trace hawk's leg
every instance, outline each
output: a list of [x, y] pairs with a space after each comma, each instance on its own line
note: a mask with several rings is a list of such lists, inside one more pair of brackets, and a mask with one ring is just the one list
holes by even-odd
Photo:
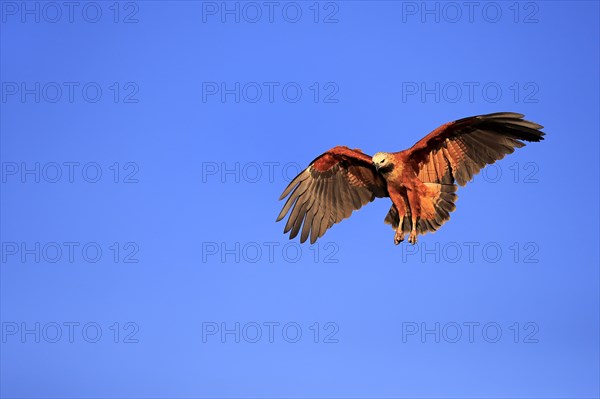
[[420, 213], [420, 200], [419, 195], [415, 189], [408, 189], [407, 192], [408, 206], [410, 210], [411, 218], [411, 229], [408, 240], [412, 245], [416, 244], [417, 240], [417, 234], [418, 216]]
[[394, 238], [394, 243], [397, 245], [403, 241], [404, 241], [405, 235], [403, 231], [404, 215], [399, 214], [399, 224], [396, 230]]
[[403, 229], [404, 221], [407, 216], [407, 203], [406, 194], [393, 189], [390, 189], [390, 197], [398, 214], [398, 224], [396, 227], [394, 238], [394, 243], [397, 245], [404, 241], [405, 237], [405, 233]]
[[408, 238], [409, 243], [414, 244], [412, 245], [416, 244], [417, 240], [417, 230], [416, 232], [417, 219], [416, 215], [412, 217], [412, 229], [409, 235], [409, 240]]

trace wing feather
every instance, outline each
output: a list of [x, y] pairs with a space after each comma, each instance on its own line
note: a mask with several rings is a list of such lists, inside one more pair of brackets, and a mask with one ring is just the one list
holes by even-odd
[[316, 195], [308, 199], [306, 217], [306, 221], [303, 225], [301, 235], [301, 242], [305, 242], [310, 232], [310, 227], [315, 217], [317, 207], [313, 205], [317, 199], [321, 194], [322, 190], [322, 180], [317, 180], [315, 184], [315, 189]]
[[525, 115], [508, 112], [502, 112], [465, 118], [442, 125], [404, 152], [406, 157], [421, 181], [430, 183], [449, 184], [456, 182], [462, 186], [466, 185], [482, 168], [499, 160], [511, 153], [517, 148], [523, 147], [526, 142], [537, 142], [543, 140], [545, 133], [541, 131], [543, 127], [537, 123], [522, 119]]
[[372, 164], [370, 156], [359, 151], [340, 146], [332, 149], [321, 155], [311, 162], [308, 167], [292, 180], [280, 196], [280, 200], [287, 199], [277, 218], [278, 222], [290, 214], [284, 229], [284, 233], [290, 232], [290, 239], [295, 238], [300, 232], [300, 241], [305, 242], [310, 236], [310, 242], [314, 243], [318, 238], [322, 237], [331, 226], [350, 216], [352, 212], [379, 197], [387, 197], [388, 193], [385, 180], [376, 170]]

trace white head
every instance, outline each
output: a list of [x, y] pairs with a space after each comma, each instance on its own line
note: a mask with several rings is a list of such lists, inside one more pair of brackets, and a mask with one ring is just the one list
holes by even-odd
[[393, 159], [392, 154], [384, 152], [377, 152], [372, 158], [373, 165], [374, 165], [377, 170], [379, 170], [383, 168], [388, 169], [393, 167]]

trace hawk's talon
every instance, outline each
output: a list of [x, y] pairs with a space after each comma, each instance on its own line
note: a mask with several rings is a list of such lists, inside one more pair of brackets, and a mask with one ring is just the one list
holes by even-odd
[[394, 244], [397, 245], [404, 241], [405, 235], [404, 233], [400, 231], [396, 231], [394, 238]]
[[413, 245], [417, 243], [417, 235], [415, 231], [412, 231], [409, 236], [409, 240], [408, 238], [409, 243], [413, 244]]

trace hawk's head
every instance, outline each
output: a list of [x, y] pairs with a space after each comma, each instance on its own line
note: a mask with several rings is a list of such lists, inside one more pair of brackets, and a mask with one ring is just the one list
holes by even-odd
[[390, 172], [394, 167], [392, 154], [384, 152], [377, 152], [372, 158], [373, 164], [377, 171], [383, 174]]

